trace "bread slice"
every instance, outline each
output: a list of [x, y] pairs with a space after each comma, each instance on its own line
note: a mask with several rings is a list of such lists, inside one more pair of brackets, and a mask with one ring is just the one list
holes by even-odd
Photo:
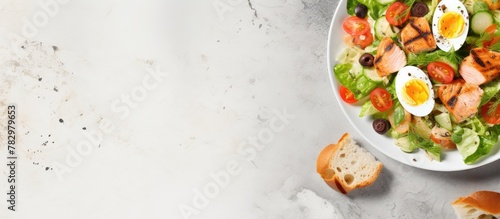
[[325, 147], [320, 153], [317, 160], [317, 171], [328, 185], [332, 188], [344, 194], [346, 194], [357, 188], [365, 187], [371, 185], [377, 178], [383, 166], [382, 162], [377, 161], [371, 153], [358, 145], [355, 141], [351, 139], [349, 134], [345, 133], [339, 140], [337, 144], [331, 144]]
[[460, 197], [453, 202], [452, 205], [458, 218], [461, 219], [481, 219], [496, 218], [500, 218], [500, 193], [491, 191], [478, 191], [466, 196]]

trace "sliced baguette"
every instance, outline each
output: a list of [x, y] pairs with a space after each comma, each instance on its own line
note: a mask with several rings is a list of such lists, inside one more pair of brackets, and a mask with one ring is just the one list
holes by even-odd
[[328, 185], [332, 188], [344, 194], [346, 194], [357, 188], [365, 187], [371, 185], [377, 178], [383, 166], [382, 162], [377, 161], [373, 155], [363, 148], [358, 145], [355, 141], [351, 139], [349, 134], [345, 133], [339, 140], [337, 144], [331, 144], [325, 147], [320, 153], [317, 160], [317, 171]]
[[500, 193], [491, 191], [478, 191], [466, 196], [460, 197], [453, 202], [452, 205], [458, 218], [461, 219], [479, 219], [496, 218], [500, 218]]

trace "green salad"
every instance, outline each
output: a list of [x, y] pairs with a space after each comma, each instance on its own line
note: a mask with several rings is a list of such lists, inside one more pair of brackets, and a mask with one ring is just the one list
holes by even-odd
[[411, 0], [400, 1], [390, 0], [347, 0], [347, 12], [349, 16], [343, 22], [345, 48], [336, 58], [337, 63], [333, 68], [334, 75], [340, 85], [339, 95], [343, 101], [360, 107], [359, 117], [372, 117], [374, 131], [382, 135], [390, 136], [402, 151], [408, 153], [423, 149], [431, 160], [440, 161], [445, 158], [446, 151], [459, 150], [465, 164], [473, 164], [488, 156], [499, 139], [500, 131], [500, 55], [500, 11], [491, 1], [467, 0], [425, 0], [421, 1]]

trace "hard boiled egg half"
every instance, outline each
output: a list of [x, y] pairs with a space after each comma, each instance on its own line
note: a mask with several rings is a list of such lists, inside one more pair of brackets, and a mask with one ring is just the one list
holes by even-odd
[[434, 92], [432, 88], [432, 85], [427, 75], [420, 69], [414, 66], [406, 66], [401, 69], [398, 73], [396, 77], [395, 82], [396, 93], [399, 100], [401, 104], [407, 111], [413, 115], [418, 116], [425, 116], [429, 114], [433, 109], [435, 104], [434, 97]]
[[433, 35], [436, 41], [437, 46], [442, 50], [448, 52], [453, 48], [456, 52], [464, 43], [466, 39], [468, 33], [469, 27], [469, 16], [467, 11], [464, 5], [458, 0], [442, 0], [437, 6], [434, 13], [432, 23], [432, 29]]

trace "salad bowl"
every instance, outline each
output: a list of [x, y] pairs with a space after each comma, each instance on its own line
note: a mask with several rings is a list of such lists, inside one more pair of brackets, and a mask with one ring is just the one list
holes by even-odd
[[342, 27], [343, 22], [349, 15], [346, 8], [347, 0], [341, 0], [334, 13], [329, 30], [327, 48], [327, 58], [328, 76], [338, 104], [344, 115], [362, 138], [373, 147], [387, 156], [403, 164], [422, 169], [436, 171], [457, 171], [475, 168], [488, 164], [499, 159], [500, 155], [498, 152], [500, 144], [498, 142], [494, 145], [489, 154], [485, 156], [473, 164], [465, 164], [461, 155], [458, 150], [443, 151], [442, 156], [442, 160], [438, 161], [430, 159], [424, 150], [420, 149], [414, 152], [410, 153], [403, 152], [399, 147], [394, 144], [394, 139], [387, 135], [381, 135], [374, 131], [372, 127], [373, 118], [369, 116], [359, 117], [361, 106], [360, 104], [349, 104], [345, 102], [340, 98], [339, 91], [340, 86], [333, 72], [334, 67], [337, 63], [336, 59], [345, 47], [343, 37], [345, 33]]

